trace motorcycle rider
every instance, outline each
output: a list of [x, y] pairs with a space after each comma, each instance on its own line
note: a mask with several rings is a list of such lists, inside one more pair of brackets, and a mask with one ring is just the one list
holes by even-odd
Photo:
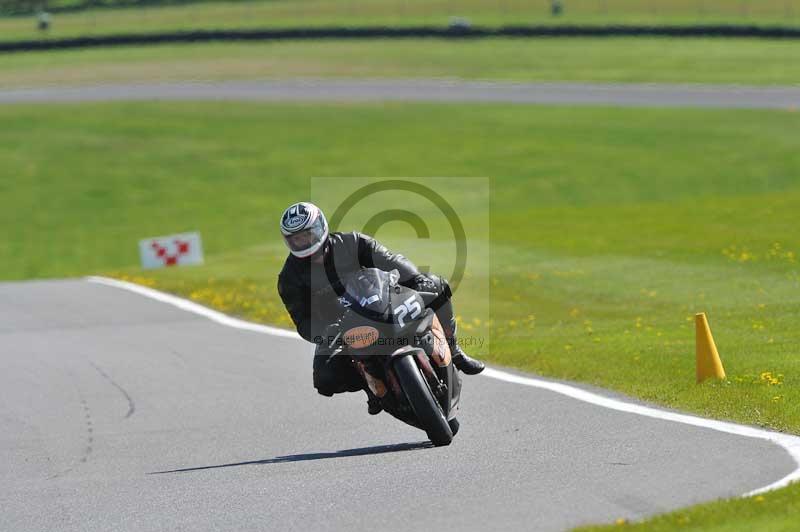
[[381, 411], [380, 401], [370, 391], [348, 357], [330, 356], [337, 347], [328, 343], [339, 334], [338, 320], [343, 311], [334, 282], [361, 268], [376, 268], [386, 271], [397, 270], [400, 275], [400, 284], [418, 291], [436, 293], [440, 297], [431, 305], [440, 321], [452, 353], [452, 359], [456, 367], [465, 374], [472, 375], [482, 372], [485, 364], [468, 356], [457, 342], [455, 320], [447, 281], [438, 276], [421, 274], [412, 262], [402, 255], [393, 253], [371, 237], [357, 232], [343, 233], [339, 232], [329, 233], [327, 221], [321, 210], [312, 203], [300, 202], [292, 205], [283, 212], [280, 224], [282, 234], [290, 252], [278, 277], [278, 290], [284, 304], [302, 338], [316, 344], [313, 368], [313, 383], [318, 392], [329, 397], [336, 393], [365, 390], [368, 396], [368, 412], [373, 415]]

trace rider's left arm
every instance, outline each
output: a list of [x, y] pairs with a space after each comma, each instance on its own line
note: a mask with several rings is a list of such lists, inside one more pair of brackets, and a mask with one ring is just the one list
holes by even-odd
[[384, 271], [398, 270], [401, 283], [410, 281], [420, 274], [416, 266], [406, 257], [398, 253], [393, 253], [388, 249], [373, 238], [367, 235], [360, 233], [354, 233], [358, 240], [358, 254], [359, 264], [363, 267], [374, 267]]

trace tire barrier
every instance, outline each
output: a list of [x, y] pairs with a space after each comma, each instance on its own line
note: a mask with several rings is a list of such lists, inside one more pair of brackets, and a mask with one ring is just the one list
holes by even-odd
[[699, 25], [653, 26], [620, 25], [598, 26], [552, 25], [548, 26], [506, 26], [494, 28], [473, 26], [359, 27], [319, 27], [272, 29], [207, 30], [136, 34], [124, 34], [53, 39], [45, 38], [32, 40], [0, 42], [0, 52], [31, 51], [135, 45], [208, 42], [217, 41], [252, 41], [384, 38], [388, 39], [419, 38], [465, 39], [498, 37], [635, 37], [646, 36], [669, 37], [707, 37], [800, 39], [800, 27], [741, 25]]

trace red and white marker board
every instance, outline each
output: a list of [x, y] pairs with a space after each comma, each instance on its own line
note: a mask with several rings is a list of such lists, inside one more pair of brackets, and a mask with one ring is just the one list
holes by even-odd
[[201, 239], [199, 233], [193, 232], [173, 235], [156, 237], [140, 240], [139, 247], [142, 267], [148, 269], [185, 265], [203, 264], [203, 255]]

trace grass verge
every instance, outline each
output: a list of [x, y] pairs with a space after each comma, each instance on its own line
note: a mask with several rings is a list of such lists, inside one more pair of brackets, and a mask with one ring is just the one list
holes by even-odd
[[737, 532], [743, 530], [757, 530], [763, 532], [790, 532], [797, 529], [798, 516], [800, 516], [800, 484], [795, 484], [786, 489], [745, 499], [730, 499], [696, 506], [662, 515], [636, 523], [629, 523], [622, 519], [613, 525], [582, 527], [575, 532], [599, 532], [615, 530], [664, 532], [678, 530], [701, 530], [707, 532]]
[[[0, 251], [0, 278], [15, 279], [103, 273], [124, 276], [249, 319], [289, 325], [273, 286], [286, 252], [275, 230], [275, 219], [286, 203], [309, 196], [309, 176], [475, 176], [492, 178], [491, 271], [474, 273], [492, 287], [491, 315], [475, 314], [470, 292], [458, 292], [456, 303], [464, 332], [490, 337], [491, 344], [475, 352], [493, 363], [606, 387], [665, 406], [779, 430], [800, 432], [800, 392], [797, 319], [800, 308], [800, 238], [796, 230], [800, 194], [800, 139], [795, 133], [800, 115], [790, 112], [582, 108], [488, 105], [276, 105], [233, 103], [128, 103], [0, 107], [0, 227], [5, 235]], [[139, 238], [184, 230], [201, 230], [208, 254], [206, 266], [143, 273], [137, 267], [136, 243]], [[726, 381], [694, 385], [692, 314], [706, 310], [729, 376]], [[394, 248], [409, 250], [404, 226], [377, 234]], [[763, 513], [755, 506], [736, 514], [762, 525]], [[776, 505], [796, 489], [775, 494]], [[740, 503], [715, 503], [724, 510]]]
[[18, 40], [126, 33], [148, 33], [181, 30], [334, 25], [447, 25], [453, 16], [465, 18], [475, 24], [491, 26], [529, 24], [714, 24], [718, 23], [759, 24], [792, 24], [800, 22], [800, 6], [789, 0], [761, 0], [757, 2], [732, 2], [728, 0], [706, 0], [702, 2], [688, 2], [680, 0], [662, 0], [658, 2], [643, 2], [635, 0], [567, 1], [562, 16], [552, 17], [548, 0], [413, 0], [297, 0], [289, 1], [258, 0], [233, 2], [206, 2], [174, 6], [153, 6], [124, 9], [98, 9], [69, 13], [59, 13], [52, 16], [52, 27], [45, 36], [37, 31], [34, 16], [0, 18], [0, 40]]
[[333, 41], [179, 45], [6, 54], [0, 56], [0, 88], [52, 85], [75, 85], [153, 81], [294, 78], [438, 78], [489, 79], [508, 81], [556, 81], [733, 83], [767, 85], [800, 83], [800, 48], [792, 41], [769, 40], [632, 38], [515, 39], [498, 38], [455, 42], [431, 39], [407, 40]]

